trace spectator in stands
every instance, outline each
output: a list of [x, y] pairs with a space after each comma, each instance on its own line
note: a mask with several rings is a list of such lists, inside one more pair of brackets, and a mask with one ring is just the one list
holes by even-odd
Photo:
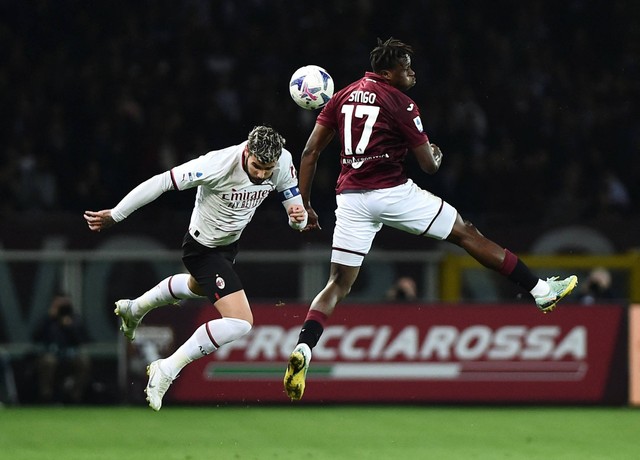
[[605, 267], [595, 267], [590, 273], [586, 281], [581, 288], [580, 297], [580, 302], [585, 305], [592, 305], [599, 302], [606, 302], [612, 300], [615, 296], [611, 287], [612, 281], [611, 273]]
[[85, 328], [80, 318], [76, 312], [70, 299], [62, 295], [57, 295], [53, 299], [47, 315], [41, 322], [34, 332], [33, 339], [38, 348], [37, 366], [38, 388], [38, 394], [40, 401], [45, 403], [60, 402], [81, 403], [89, 380], [91, 363], [89, 357], [83, 347], [88, 340]]
[[396, 281], [387, 292], [386, 297], [389, 301], [411, 302], [417, 300], [417, 288], [415, 280], [411, 277], [407, 276], [401, 276]]

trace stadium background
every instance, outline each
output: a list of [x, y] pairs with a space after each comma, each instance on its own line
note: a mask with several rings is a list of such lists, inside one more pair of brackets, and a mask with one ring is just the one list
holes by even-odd
[[[81, 216], [83, 210], [109, 208], [141, 180], [209, 150], [240, 142], [254, 125], [267, 122], [284, 134], [290, 151], [300, 153], [316, 114], [299, 109], [289, 98], [286, 84], [293, 70], [310, 62], [327, 68], [339, 88], [368, 70], [368, 53], [377, 38], [396, 37], [414, 45], [418, 84], [410, 93], [420, 106], [428, 135], [444, 149], [443, 171], [433, 177], [412, 173], [415, 182], [445, 197], [487, 234], [519, 253], [623, 255], [637, 248], [640, 225], [639, 97], [640, 7], [631, 1], [514, 2], [444, 1], [416, 1], [405, 7], [384, 1], [326, 2], [316, 7], [303, 2], [217, 1], [86, 2], [72, 1], [0, 2], [1, 90], [0, 241], [4, 250], [37, 250], [61, 240], [64, 250], [95, 250], [106, 237], [88, 233]], [[242, 239], [242, 250], [297, 250], [326, 247], [330, 239], [334, 206], [333, 189], [337, 168], [335, 144], [323, 156], [312, 198], [326, 231], [292, 238], [276, 200], [262, 207]], [[176, 249], [187, 224], [193, 198], [191, 194], [167, 194], [109, 233], [114, 237], [148, 235], [168, 249]], [[381, 250], [445, 250], [434, 241], [413, 239], [384, 230], [375, 244]], [[252, 281], [252, 298], [274, 300], [269, 293], [280, 278], [272, 270], [244, 268], [243, 276]], [[34, 307], [31, 278], [20, 276], [17, 282], [21, 313], [26, 317]], [[120, 279], [138, 276], [145, 287], [156, 281], [152, 273], [143, 273], [136, 264], [121, 270]], [[623, 273], [615, 276], [620, 303], [628, 302], [630, 288]], [[130, 289], [114, 283], [113, 297], [131, 295]], [[540, 237], [551, 234], [556, 242], [549, 250]], [[13, 272], [19, 276], [31, 271], [29, 265]], [[514, 292], [501, 292], [505, 300], [514, 301]], [[9, 342], [8, 332], [1, 330], [0, 341]]]
[[[255, 124], [270, 123], [284, 134], [293, 153], [300, 151], [315, 118], [290, 102], [286, 89], [290, 74], [301, 65], [315, 62], [329, 70], [339, 88], [369, 70], [368, 53], [378, 37], [396, 36], [416, 47], [414, 65], [419, 83], [410, 93], [422, 108], [424, 123], [432, 140], [444, 148], [446, 167], [435, 177], [414, 174], [419, 183], [447, 197], [465, 215], [481, 222], [498, 213], [504, 222], [534, 225], [599, 221], [617, 214], [637, 216], [640, 190], [638, 93], [640, 33], [637, 26], [640, 7], [632, 1], [510, 2], [448, 1], [416, 1], [405, 7], [382, 1], [324, 2], [320, 9], [302, 2], [264, 1], [198, 1], [84, 2], [80, 1], [1, 2], [0, 38], [4, 57], [0, 72], [2, 160], [0, 164], [3, 221], [54, 211], [76, 215], [83, 210], [112, 206], [124, 193], [149, 176], [209, 150], [241, 141]], [[325, 219], [330, 219], [336, 163], [331, 157], [321, 169], [314, 199]], [[189, 211], [191, 197], [175, 197], [161, 207]], [[29, 242], [11, 240], [4, 247], [23, 247]], [[271, 210], [262, 210], [257, 217], [266, 219]]]

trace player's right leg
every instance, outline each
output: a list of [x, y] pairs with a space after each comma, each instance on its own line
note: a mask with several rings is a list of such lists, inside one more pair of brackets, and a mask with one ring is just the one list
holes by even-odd
[[292, 400], [300, 400], [303, 395], [306, 383], [306, 376], [311, 358], [311, 348], [305, 343], [299, 343], [292, 352], [289, 358], [288, 364], [283, 383], [287, 394]]
[[313, 300], [300, 332], [297, 345], [290, 355], [283, 382], [286, 393], [293, 401], [301, 399], [305, 389], [307, 373], [312, 351], [323, 332], [325, 324], [339, 302], [347, 296], [359, 273], [360, 267], [371, 246], [376, 234], [381, 229], [382, 224], [373, 219], [367, 207], [368, 195], [361, 192], [337, 195], [336, 225], [333, 232], [330, 276], [326, 285]]
[[115, 304], [114, 313], [122, 319], [120, 329], [126, 338], [132, 341], [135, 339], [136, 330], [143, 317], [151, 310], [160, 306], [171, 304], [176, 304], [183, 299], [196, 298], [201, 297], [189, 288], [189, 279], [192, 277], [188, 274], [176, 274], [165, 279], [139, 297], [133, 300], [125, 299], [118, 300]]
[[298, 343], [290, 355], [283, 382], [285, 391], [292, 401], [296, 401], [302, 398], [306, 384], [306, 377], [313, 349], [319, 340], [324, 330], [325, 323], [334, 310], [336, 305], [348, 294], [359, 273], [360, 267], [343, 265], [332, 261], [330, 278], [326, 286], [314, 299], [299, 334]]
[[162, 399], [172, 383], [174, 379], [161, 368], [162, 358], [151, 363], [147, 367], [147, 374], [149, 377], [147, 387], [145, 388], [146, 398], [151, 408], [156, 411], [160, 411], [162, 404]]

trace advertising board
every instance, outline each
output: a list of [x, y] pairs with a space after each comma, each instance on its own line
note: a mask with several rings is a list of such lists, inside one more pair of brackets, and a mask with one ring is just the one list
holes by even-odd
[[[512, 403], [622, 403], [627, 399], [625, 309], [618, 305], [583, 306], [565, 305], [551, 314], [543, 315], [532, 306], [523, 304], [461, 305], [382, 304], [378, 305], [341, 305], [331, 318], [319, 343], [314, 350], [303, 403]], [[284, 403], [288, 401], [281, 385], [288, 356], [294, 346], [308, 307], [304, 305], [253, 305], [255, 324], [250, 334], [187, 366], [168, 392], [165, 401], [186, 402]], [[172, 353], [199, 325], [218, 316], [211, 305], [187, 305], [177, 312], [173, 306], [157, 310], [147, 317], [131, 350], [137, 369], [144, 369], [142, 362]]]

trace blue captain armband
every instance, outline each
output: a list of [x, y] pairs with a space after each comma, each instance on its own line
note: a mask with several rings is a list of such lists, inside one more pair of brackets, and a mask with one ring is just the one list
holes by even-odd
[[296, 196], [300, 195], [299, 189], [297, 185], [288, 189], [282, 190], [284, 191], [279, 192], [279, 194], [281, 201], [285, 201], [290, 199]]

